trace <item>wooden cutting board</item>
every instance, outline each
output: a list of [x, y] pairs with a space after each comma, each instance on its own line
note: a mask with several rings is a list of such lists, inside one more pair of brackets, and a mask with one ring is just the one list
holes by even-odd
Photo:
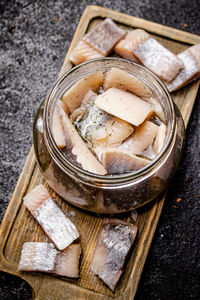
[[[125, 271], [120, 280], [114, 293], [109, 290], [98, 277], [94, 275], [90, 269], [91, 262], [97, 238], [97, 234], [102, 222], [102, 218], [85, 212], [74, 207], [68, 204], [54, 193], [58, 203], [75, 224], [81, 235], [82, 254], [80, 268], [80, 279], [72, 279], [55, 276], [49, 274], [33, 272], [18, 272], [18, 264], [23, 243], [29, 241], [45, 241], [45, 236], [40, 227], [22, 204], [22, 197], [35, 186], [41, 182], [46, 184], [36, 164], [33, 147], [32, 147], [14, 192], [0, 228], [0, 270], [13, 274], [22, 278], [30, 284], [33, 290], [33, 299], [55, 300], [70, 299], [93, 299], [133, 299], [136, 293], [142, 271], [148, 252], [162, 209], [165, 199], [165, 194], [142, 208], [138, 209], [138, 218], [136, 223], [138, 227], [138, 234], [131, 254], [125, 267]], [[112, 18], [120, 27], [128, 29], [141, 28], [147, 31], [174, 53], [178, 53], [189, 46], [200, 42], [200, 37], [196, 35], [188, 33], [114, 11], [96, 6], [88, 6], [83, 15], [78, 26], [60, 73], [59, 77], [73, 66], [68, 59], [69, 53], [75, 46], [85, 33], [95, 26], [97, 22], [107, 17]], [[181, 111], [186, 126], [187, 126], [191, 113], [199, 86], [199, 82], [196, 82], [171, 95]], [[120, 217], [124, 220], [130, 221], [130, 216], [128, 214]]]

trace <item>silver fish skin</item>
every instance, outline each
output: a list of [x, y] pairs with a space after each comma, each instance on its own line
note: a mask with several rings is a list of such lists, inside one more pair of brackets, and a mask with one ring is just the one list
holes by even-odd
[[199, 78], [200, 76], [200, 63], [198, 59], [197, 50], [199, 53], [199, 57], [200, 55], [200, 47], [197, 45], [190, 47], [177, 55], [182, 61], [184, 65], [184, 69], [177, 75], [175, 79], [171, 82], [170, 83], [166, 82], [165, 83], [169, 91], [172, 92], [177, 90], [183, 87], [188, 83]]
[[123, 267], [126, 260], [128, 254], [132, 246], [136, 236], [137, 230], [137, 226], [117, 219], [105, 219], [103, 223], [102, 228], [99, 233], [92, 264], [91, 268], [94, 273], [99, 276], [110, 289], [114, 291], [123, 271]]
[[[58, 205], [53, 200], [51, 196], [43, 185], [39, 185], [34, 188], [31, 192], [24, 197], [24, 204], [34, 217], [40, 225], [44, 231], [59, 250], [62, 250], [69, 246], [71, 243], [79, 238], [79, 234], [77, 229], [75, 225], [71, 221], [62, 211]], [[42, 199], [41, 195], [45, 195]]]
[[79, 262], [81, 251], [80, 244], [73, 244], [63, 251], [58, 251], [52, 243], [36, 242], [27, 242], [23, 244], [18, 270], [25, 271], [37, 271], [56, 274], [58, 275], [76, 278], [79, 277]]
[[182, 62], [177, 56], [167, 49], [156, 40], [150, 37], [145, 40], [140, 43], [139, 43], [137, 47], [133, 49], [133, 52], [136, 56], [142, 63], [145, 66], [151, 70], [160, 78], [168, 82], [171, 82], [184, 67], [183, 63]]

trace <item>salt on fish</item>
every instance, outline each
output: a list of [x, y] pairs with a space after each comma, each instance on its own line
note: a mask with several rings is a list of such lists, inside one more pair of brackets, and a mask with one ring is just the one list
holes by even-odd
[[179, 59], [183, 62], [184, 66], [184, 68], [176, 77], [173, 81], [169, 83], [167, 82], [165, 83], [167, 87], [170, 92], [176, 91], [184, 86], [188, 83], [199, 78], [200, 76], [200, 43], [189, 48], [182, 52], [177, 55]]
[[38, 271], [56, 274], [58, 275], [70, 277], [75, 278], [79, 277], [79, 261], [81, 253], [81, 248], [80, 244], [72, 244], [63, 251], [58, 251], [52, 243], [36, 242], [27, 242], [23, 244], [23, 246], [18, 269], [22, 271]]
[[90, 46], [96, 50], [104, 56], [107, 56], [112, 50], [116, 44], [118, 42], [125, 36], [126, 32], [126, 31], [117, 26], [110, 18], [106, 18], [104, 21], [100, 22], [90, 31], [83, 37], [83, 40]]
[[80, 41], [72, 51], [69, 56], [69, 60], [75, 65], [77, 65], [84, 62], [95, 58], [99, 58], [104, 57], [103, 55], [96, 50], [90, 46], [84, 41], [81, 39]]
[[55, 245], [59, 250], [62, 250], [69, 246], [70, 244], [79, 238], [79, 233], [76, 227], [66, 215], [62, 211], [52, 198], [50, 194], [44, 186], [44, 185], [40, 184], [33, 189], [23, 198], [24, 204], [34, 217], [40, 225], [49, 238]]
[[141, 42], [138, 42], [138, 44], [133, 50], [133, 52], [138, 59], [139, 59], [142, 64], [151, 70], [160, 78], [168, 82], [171, 82], [184, 67], [184, 66], [181, 60], [174, 54], [166, 48], [155, 39], [151, 37], [150, 36], [145, 39], [144, 40], [142, 35]]
[[106, 285], [108, 285], [111, 290], [114, 291], [119, 280], [123, 272], [124, 265], [131, 248], [135, 239], [137, 232], [137, 226], [117, 219], [105, 219], [102, 224], [102, 228], [99, 233], [91, 267], [92, 271], [102, 279]]

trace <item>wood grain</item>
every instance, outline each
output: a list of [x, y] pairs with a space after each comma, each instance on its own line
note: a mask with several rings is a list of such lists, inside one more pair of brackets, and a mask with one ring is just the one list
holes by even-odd
[[[64, 212], [68, 214], [77, 227], [81, 235], [82, 254], [80, 268], [80, 279], [72, 279], [34, 272], [18, 272], [18, 264], [23, 243], [27, 241], [45, 241], [46, 237], [40, 227], [22, 204], [22, 197], [35, 186], [42, 182], [47, 186], [36, 164], [33, 147], [32, 147], [16, 187], [5, 215], [0, 230], [0, 270], [19, 276], [27, 281], [33, 287], [33, 299], [55, 299], [105, 299], [133, 299], [137, 289], [143, 268], [163, 206], [167, 194], [160, 195], [160, 197], [142, 208], [138, 209], [139, 215], [137, 222], [138, 228], [138, 233], [134, 248], [126, 266], [125, 271], [116, 289], [114, 294], [94, 275], [90, 269], [91, 262], [97, 238], [97, 234], [102, 222], [102, 218], [85, 212], [69, 205], [55, 194], [48, 186], [48, 188], [53, 194]], [[78, 26], [70, 47], [63, 64], [59, 77], [73, 66], [68, 59], [69, 53], [86, 32], [92, 28], [100, 20], [106, 17], [110, 17], [120, 26], [124, 28], [142, 28], [146, 30], [173, 52], [178, 53], [190, 45], [200, 42], [200, 37], [196, 35], [184, 32], [148, 21], [100, 7], [94, 6], [89, 6], [85, 11]], [[198, 81], [177, 92], [172, 95], [174, 100], [180, 109], [186, 126], [187, 126], [195, 100], [199, 85]], [[121, 217], [124, 220], [131, 221], [128, 214]]]

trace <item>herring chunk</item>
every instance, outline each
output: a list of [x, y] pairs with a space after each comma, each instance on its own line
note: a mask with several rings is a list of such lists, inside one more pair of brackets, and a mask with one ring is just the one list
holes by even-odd
[[123, 174], [124, 172], [128, 172], [132, 171], [137, 170], [144, 167], [145, 166], [150, 163], [150, 161], [146, 159], [139, 157], [135, 155], [129, 154], [122, 150], [118, 148], [108, 148], [102, 155], [102, 160], [104, 165], [107, 170], [108, 174]]
[[153, 145], [153, 149], [156, 154], [157, 154], [162, 150], [166, 137], [167, 128], [165, 124], [162, 123], [158, 128], [158, 129]]
[[77, 162], [81, 164], [82, 168], [87, 171], [97, 174], [104, 175], [107, 173], [106, 169], [101, 164], [94, 156], [90, 151], [87, 146], [86, 144], [79, 135], [69, 118], [63, 109], [63, 105], [62, 101], [58, 101], [57, 105], [60, 116], [63, 124], [64, 130], [69, 137], [70, 137], [72, 145], [72, 154], [76, 156], [77, 160]]
[[150, 97], [152, 93], [151, 92], [147, 85], [135, 76], [125, 71], [118, 68], [113, 67], [106, 75], [105, 77], [103, 86], [104, 90], [108, 90], [110, 88], [114, 87], [125, 90], [131, 92], [140, 97]]
[[135, 132], [122, 144], [118, 147], [123, 151], [132, 154], [139, 154], [146, 150], [152, 143], [155, 137], [158, 130], [158, 126], [153, 123], [149, 121], [145, 121], [143, 124], [136, 128]]
[[176, 77], [173, 81], [169, 83], [165, 83], [169, 90], [171, 92], [175, 91], [184, 86], [188, 83], [195, 77], [196, 80], [200, 75], [200, 61], [199, 63], [200, 57], [200, 44], [197, 44], [197, 45], [190, 47], [177, 55], [179, 59], [183, 62], [184, 66], [184, 68]]
[[125, 262], [135, 239], [137, 232], [137, 226], [120, 220], [114, 219], [105, 219], [103, 222], [102, 228], [99, 233], [97, 242], [94, 254], [91, 268], [94, 273], [99, 276], [110, 289], [114, 291], [119, 280], [123, 272]]
[[106, 18], [104, 21], [100, 22], [88, 33], [83, 37], [83, 40], [100, 53], [105, 56], [107, 56], [111, 51], [114, 47], [118, 41], [124, 37], [126, 33], [126, 31], [117, 26], [110, 18]]
[[109, 89], [104, 93], [98, 96], [96, 100], [95, 99], [95, 104], [100, 108], [110, 114], [130, 123], [131, 124], [137, 126], [139, 125], [153, 112], [151, 107], [150, 104], [138, 97], [133, 94], [124, 91], [114, 87]]
[[53, 200], [51, 196], [42, 184], [37, 186], [32, 190], [23, 198], [24, 204], [34, 217], [51, 240], [56, 246], [60, 250], [62, 250], [69, 246], [71, 243], [79, 238], [79, 234], [75, 226], [68, 217], [64, 214], [60, 208]]
[[181, 60], [174, 54], [163, 46], [156, 40], [150, 37], [145, 40], [138, 44], [138, 45], [133, 51], [136, 56], [142, 63], [144, 65], [151, 70], [159, 77], [164, 80], [168, 82], [172, 81], [177, 75], [184, 67], [184, 66]]
[[115, 47], [114, 50], [116, 53], [124, 58], [129, 59], [136, 62], [139, 62], [138, 58], [134, 55], [133, 51], [136, 46], [144, 40], [149, 37], [148, 33], [143, 30], [139, 29], [134, 30], [130, 31], [129, 31], [124, 39], [119, 42]]
[[81, 250], [80, 244], [73, 244], [63, 251], [62, 252], [56, 249], [52, 243], [36, 242], [27, 242], [23, 244], [23, 246], [18, 269], [24, 271], [38, 271], [56, 274], [58, 275], [70, 277], [75, 278], [79, 276], [79, 261]]
[[75, 65], [77, 65], [81, 63], [95, 58], [99, 58], [103, 57], [103, 55], [91, 47], [85, 42], [82, 40], [80, 40], [80, 41], [73, 50], [70, 54], [69, 56], [69, 60]]
[[56, 145], [60, 148], [64, 148], [67, 144], [63, 128], [57, 109], [56, 107], [53, 113], [52, 126], [52, 132]]
[[76, 108], [78, 108], [81, 104], [81, 102], [86, 94], [90, 89], [94, 91], [95, 90], [101, 86], [103, 82], [103, 73], [100, 71], [98, 71], [83, 78], [78, 81], [66, 92], [63, 94], [62, 99], [64, 103], [68, 108], [71, 114]]

